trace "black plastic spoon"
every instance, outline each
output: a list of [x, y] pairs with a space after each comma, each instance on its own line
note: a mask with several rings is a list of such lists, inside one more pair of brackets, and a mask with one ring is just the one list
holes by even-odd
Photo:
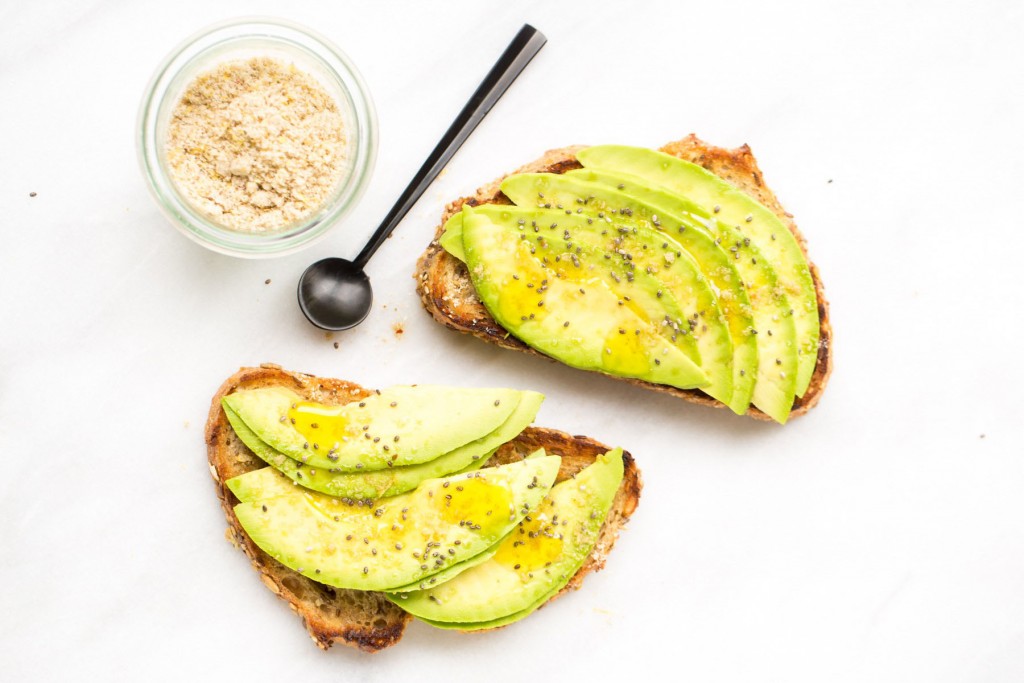
[[492, 68], [358, 256], [352, 261], [335, 257], [321, 260], [308, 267], [299, 279], [298, 299], [301, 310], [310, 322], [325, 330], [344, 330], [355, 326], [365, 319], [372, 305], [372, 291], [369, 279], [364, 271], [366, 264], [494, 105], [546, 42], [544, 35], [530, 25], [524, 25]]

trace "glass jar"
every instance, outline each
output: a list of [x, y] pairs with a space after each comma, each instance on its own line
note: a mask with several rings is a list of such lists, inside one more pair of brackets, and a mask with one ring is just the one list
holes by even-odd
[[[162, 211], [172, 224], [191, 239], [217, 252], [241, 257], [260, 258], [292, 253], [322, 237], [352, 209], [364, 193], [375, 163], [377, 151], [377, 121], [374, 106], [361, 76], [347, 56], [323, 37], [299, 25], [272, 18], [245, 18], [219, 23], [198, 33], [173, 50], [156, 71], [145, 93], [138, 116], [137, 143], [139, 162], [149, 187]], [[345, 126], [346, 142], [346, 167], [338, 184], [328, 198], [305, 219], [276, 232], [250, 233], [229, 229], [218, 224], [202, 213], [185, 198], [172, 178], [166, 156], [167, 131], [173, 110], [192, 81], [199, 75], [227, 62], [248, 60], [255, 57], [268, 57], [294, 66], [314, 78], [336, 101]]]

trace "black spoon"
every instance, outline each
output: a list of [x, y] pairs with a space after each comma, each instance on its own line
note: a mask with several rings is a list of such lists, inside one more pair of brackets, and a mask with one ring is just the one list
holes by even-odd
[[344, 330], [355, 326], [365, 319], [372, 305], [372, 292], [369, 279], [364, 271], [366, 264], [485, 116], [546, 42], [545, 36], [530, 25], [524, 25], [492, 68], [361, 252], [353, 261], [335, 257], [321, 260], [308, 267], [299, 279], [298, 299], [301, 310], [310, 322], [325, 330]]

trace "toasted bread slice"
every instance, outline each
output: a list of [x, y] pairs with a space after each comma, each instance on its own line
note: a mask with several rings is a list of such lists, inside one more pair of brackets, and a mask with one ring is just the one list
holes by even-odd
[[[256, 368], [242, 368], [224, 382], [213, 397], [205, 432], [210, 469], [228, 524], [226, 535], [231, 543], [245, 552], [265, 585], [274, 593], [289, 603], [293, 611], [301, 617], [315, 644], [324, 650], [339, 642], [367, 652], [376, 652], [400, 641], [410, 617], [380, 593], [338, 589], [312, 581], [279, 563], [256, 546], [240, 526], [233, 509], [239, 502], [225, 484], [228, 479], [265, 465], [235, 435], [221, 407], [221, 398], [237, 390], [283, 385], [308, 400], [339, 405], [368, 396], [372, 391], [350, 382], [290, 372], [269, 363]], [[539, 448], [563, 457], [557, 481], [571, 476], [611, 449], [591, 439], [548, 429], [529, 427], [515, 439], [501, 447], [487, 464], [491, 466], [519, 460]], [[585, 575], [603, 567], [609, 551], [638, 503], [642, 484], [639, 471], [629, 453], [624, 453], [625, 472], [623, 480], [593, 551], [560, 594], [579, 587]]]
[[[494, 320], [477, 296], [465, 265], [445, 251], [438, 243], [445, 223], [466, 204], [471, 206], [511, 203], [499, 188], [504, 176], [479, 189], [474, 196], [457, 199], [446, 207], [433, 241], [419, 259], [416, 272], [417, 289], [425, 308], [435, 319], [448, 327], [506, 348], [543, 356], [509, 333]], [[776, 214], [795, 236], [806, 256], [806, 241], [793, 222], [792, 215], [785, 211], [774, 194], [767, 186], [748, 145], [729, 150], [709, 145], [692, 135], [662, 147], [661, 151], [702, 166], [753, 197]], [[832, 333], [827, 302], [818, 268], [807, 258], [816, 291], [820, 324], [820, 338], [816, 366], [809, 386], [803, 396], [796, 399], [790, 417], [802, 415], [819, 402], [832, 368]], [[512, 173], [562, 173], [581, 167], [575, 155], [583, 146], [573, 146], [549, 151], [540, 158], [518, 169]], [[635, 379], [615, 377], [623, 381], [673, 395], [694, 403], [724, 408], [724, 404], [697, 390], [684, 390]], [[754, 418], [771, 421], [769, 417], [752, 405], [747, 414]]]

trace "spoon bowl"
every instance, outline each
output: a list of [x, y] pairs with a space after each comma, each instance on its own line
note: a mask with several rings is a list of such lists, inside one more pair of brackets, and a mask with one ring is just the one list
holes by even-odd
[[337, 331], [348, 329], [357, 325], [365, 319], [370, 310], [373, 299], [370, 281], [364, 270], [353, 262], [335, 257], [321, 260], [309, 266], [300, 278], [298, 297], [300, 307], [306, 318], [316, 326], [326, 330]]

